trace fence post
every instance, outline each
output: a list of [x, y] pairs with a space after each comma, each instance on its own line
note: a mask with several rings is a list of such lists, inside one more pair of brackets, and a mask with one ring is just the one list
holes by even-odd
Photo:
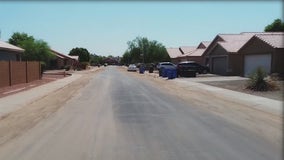
[[28, 61], [26, 61], [26, 83], [28, 83], [29, 82], [28, 77]]
[[13, 85], [12, 84], [12, 64], [10, 59], [9, 61], [9, 86]]
[[42, 62], [38, 61], [39, 65], [39, 78], [41, 81], [42, 77], [41, 64], [41, 63]]

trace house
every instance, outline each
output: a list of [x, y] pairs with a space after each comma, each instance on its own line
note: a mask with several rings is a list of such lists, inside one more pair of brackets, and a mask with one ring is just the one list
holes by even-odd
[[272, 33], [258, 34], [254, 35], [239, 51], [242, 57], [242, 64], [241, 62], [242, 70], [242, 75], [247, 76], [255, 70], [259, 66], [263, 68], [268, 74], [273, 73], [277, 73], [283, 76], [284, 74], [284, 32], [274, 32], [276, 33]]
[[119, 59], [115, 57], [108, 57], [104, 59], [103, 58], [103, 63], [107, 63], [109, 65], [118, 65], [119, 63]]
[[12, 61], [20, 61], [21, 59], [21, 55], [24, 51], [25, 50], [21, 48], [10, 44], [2, 41], [0, 41], [0, 61], [2, 60], [7, 61], [11, 60]]
[[69, 66], [73, 68], [77, 68], [79, 64], [78, 57], [79, 56], [71, 56], [63, 54], [51, 49], [51, 53], [55, 55], [56, 58], [50, 61], [50, 69], [62, 69], [67, 66]]
[[195, 46], [182, 46], [178, 48], [167, 48], [167, 51], [170, 57], [172, 62], [176, 64], [180, 62], [187, 61], [194, 61], [200, 64], [205, 64], [205, 58], [204, 53], [205, 49], [209, 46], [210, 42], [208, 41], [202, 41], [197, 47]]
[[196, 46], [183, 46], [179, 47], [179, 49], [182, 54], [178, 56], [178, 62], [188, 61], [188, 55], [189, 55], [194, 51], [196, 50]]
[[206, 59], [205, 61], [206, 65], [209, 65], [211, 74], [212, 73], [222, 75], [236, 75], [241, 76], [242, 74], [242, 69], [240, 65], [241, 60], [242, 62], [242, 58], [239, 53], [238, 55], [238, 50], [245, 44], [247, 43], [249, 39], [255, 35], [255, 33], [242, 33], [238, 34], [218, 34], [204, 52]]
[[178, 64], [176, 63], [180, 62], [180, 56], [182, 55], [182, 51], [181, 53], [180, 48], [166, 48], [166, 50], [168, 54], [171, 59], [172, 63]]
[[[190, 50], [188, 47], [188, 52], [183, 55], [179, 56], [181, 58], [180, 61], [194, 61], [200, 64], [204, 65], [205, 63], [205, 59], [204, 52], [209, 45], [211, 43], [208, 41], [204, 41], [202, 42], [196, 47], [190, 47]], [[180, 48], [182, 49], [181, 46]]]
[[[258, 64], [262, 64], [260, 56], [256, 57], [257, 56], [245, 56], [246, 52], [251, 52], [244, 49], [241, 50], [245, 45], [247, 49], [251, 45], [247, 43], [252, 40], [251, 39], [257, 35], [270, 35], [276, 33], [262, 32], [244, 32], [239, 34], [218, 34], [204, 52], [206, 59], [206, 63], [209, 63], [211, 73], [222, 75], [229, 75], [246, 76], [254, 70]], [[265, 43], [261, 43], [253, 47], [257, 48], [263, 48]], [[266, 57], [265, 63], [269, 61], [269, 57]], [[260, 53], [255, 52], [254, 54], [261, 54], [262, 51], [258, 50]], [[272, 73], [271, 72], [270, 68], [267, 68], [268, 73]], [[256, 61], [260, 61], [257, 64]], [[270, 63], [266, 65], [272, 65]]]

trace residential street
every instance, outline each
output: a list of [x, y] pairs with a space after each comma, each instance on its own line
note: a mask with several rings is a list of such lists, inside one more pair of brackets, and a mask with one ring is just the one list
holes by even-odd
[[[203, 106], [197, 101], [192, 103], [177, 96], [155, 83], [139, 77], [138, 73], [128, 73], [117, 67], [109, 66], [94, 74], [90, 74], [92, 79], [84, 81], [85, 85], [81, 90], [73, 88], [79, 92], [72, 92], [72, 98], [65, 103], [56, 102], [61, 105], [57, 111], [44, 118], [28, 130], [12, 139], [0, 145], [0, 160], [7, 160], [120, 160], [281, 160], [281, 148], [279, 144], [275, 144], [264, 136], [250, 129], [255, 127], [249, 123], [244, 123], [244, 127], [227, 119], [231, 117], [239, 122], [242, 122], [233, 116], [239, 116], [232, 114], [225, 117], [219, 116]], [[273, 127], [278, 125], [273, 118], [268, 118], [270, 123], [263, 121], [257, 123]], [[202, 100], [209, 104], [210, 109], [210, 97]], [[224, 105], [219, 107], [231, 107], [222, 101]], [[225, 110], [219, 113], [225, 114], [230, 112]], [[1, 132], [2, 119], [0, 119], [0, 134]], [[34, 104], [40, 106], [39, 101]], [[239, 108], [240, 113], [243, 108]], [[64, 96], [63, 94], [57, 96]]]

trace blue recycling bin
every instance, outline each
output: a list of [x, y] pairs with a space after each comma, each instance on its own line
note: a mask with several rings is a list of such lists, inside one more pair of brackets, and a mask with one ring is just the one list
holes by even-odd
[[167, 77], [167, 70], [169, 69], [163, 68], [162, 69], [162, 77], [165, 78]]
[[177, 77], [177, 70], [175, 69], [168, 69], [167, 71], [167, 75], [168, 79], [173, 79]]
[[145, 70], [145, 67], [144, 66], [140, 66], [139, 68], [139, 72], [140, 74], [144, 74]]

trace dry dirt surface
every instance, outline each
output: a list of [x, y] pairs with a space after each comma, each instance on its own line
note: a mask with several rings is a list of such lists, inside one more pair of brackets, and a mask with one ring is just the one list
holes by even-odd
[[[192, 88], [185, 87], [175, 81], [163, 79], [153, 74], [140, 74], [137, 72], [135, 73], [127, 73], [133, 76], [136, 76], [145, 80], [146, 81], [151, 81], [156, 86], [163, 91], [172, 94], [173, 96], [177, 96], [181, 100], [185, 101], [201, 109], [209, 111], [212, 113], [225, 119], [228, 121], [255, 133], [256, 134], [261, 136], [277, 146], [282, 146], [282, 130], [283, 122], [282, 120], [283, 116], [276, 115], [266, 112], [259, 110], [253, 108], [248, 105], [244, 105], [240, 103], [233, 102], [228, 99], [217, 96], [209, 92], [191, 87]], [[120, 71], [127, 72], [125, 68], [120, 68]]]
[[281, 101], [283, 101], [284, 85], [284, 81], [278, 81], [276, 82], [279, 88], [279, 90], [271, 91], [263, 91], [265, 92], [257, 91], [253, 91], [245, 88], [248, 82], [249, 81], [243, 80], [237, 80], [233, 81], [219, 81], [207, 82], [203, 82], [201, 83], [218, 87], [232, 90], [236, 91], [250, 94], [258, 96], [264, 97]]
[[97, 72], [101, 71], [101, 69], [93, 71], [84, 71], [80, 72], [83, 76], [79, 79], [69, 84], [63, 88], [58, 90], [52, 94], [50, 94], [27, 105], [18, 110], [17, 110], [0, 118], [0, 146], [4, 144], [10, 140], [20, 135], [34, 126], [43, 119], [47, 118], [55, 112], [77, 93], [82, 88], [88, 83], [92, 76]]
[[[23, 83], [15, 85], [5, 87], [1, 87], [0, 90], [0, 98], [13, 94], [23, 91], [28, 90], [35, 87], [51, 82], [62, 78], [66, 78], [62, 75], [53, 75], [43, 74], [42, 78], [41, 80], [37, 80], [27, 83]], [[67, 74], [66, 77], [68, 76]]]

